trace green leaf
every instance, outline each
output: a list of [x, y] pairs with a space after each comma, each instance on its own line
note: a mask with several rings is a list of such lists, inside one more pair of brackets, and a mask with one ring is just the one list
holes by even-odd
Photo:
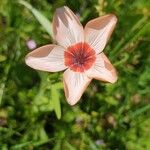
[[53, 107], [55, 112], [58, 119], [62, 118], [61, 117], [61, 108], [60, 103], [58, 90], [56, 85], [52, 85], [51, 92]]
[[6, 56], [2, 55], [0, 55], [0, 62], [2, 62], [6, 60]]
[[19, 0], [19, 3], [23, 5], [31, 11], [35, 17], [47, 32], [51, 37], [52, 35], [52, 25], [50, 21], [37, 10], [34, 8], [27, 2], [23, 0]]

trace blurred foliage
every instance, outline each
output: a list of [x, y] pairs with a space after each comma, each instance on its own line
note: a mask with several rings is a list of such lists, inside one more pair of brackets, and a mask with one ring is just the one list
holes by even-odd
[[[32, 10], [28, 9], [16, 0], [1, 0], [0, 3], [0, 150], [30, 150], [34, 149], [41, 150], [46, 150], [50, 149], [57, 150], [117, 150], [150, 150], [150, 93], [150, 42], [150, 1], [146, 0], [90, 0], [86, 1], [82, 0], [31, 0], [25, 1], [34, 6]], [[118, 19], [118, 23], [113, 35], [104, 51], [118, 70], [119, 77], [118, 82], [112, 85], [107, 83], [98, 82], [94, 80], [82, 97], [82, 100], [75, 106], [71, 107], [66, 103], [62, 86], [62, 73], [52, 73], [38, 72], [26, 66], [24, 62], [25, 55], [29, 52], [26, 42], [32, 39], [37, 43], [38, 47], [52, 42], [52, 38], [49, 36], [50, 26], [47, 32], [39, 23], [39, 18], [34, 14], [33, 9], [37, 12], [44, 16], [51, 22], [55, 9], [64, 5], [69, 6], [76, 14], [80, 16], [83, 26], [91, 19], [107, 13], [113, 13], [117, 15]]]

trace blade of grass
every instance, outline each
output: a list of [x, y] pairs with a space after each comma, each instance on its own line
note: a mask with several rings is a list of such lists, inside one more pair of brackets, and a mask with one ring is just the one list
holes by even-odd
[[2, 83], [0, 86], [0, 106], [2, 102], [2, 99], [5, 87], [5, 83]]
[[[133, 112], [132, 110], [132, 112], [130, 111], [128, 115], [129, 119], [133, 119], [142, 114], [146, 112], [146, 111], [150, 111], [150, 104], [147, 105], [142, 107]], [[124, 118], [121, 118], [119, 122], [121, 124], [124, 120]]]
[[115, 57], [118, 56], [116, 55], [122, 52], [122, 51], [128, 48], [130, 44], [138, 39], [138, 38], [146, 33], [148, 28], [149, 28], [150, 24], [149, 22], [148, 22], [144, 24], [141, 29], [136, 32], [137, 33], [131, 36], [129, 36], [128, 40], [126, 39], [127, 40], [123, 41], [121, 45], [112, 51], [111, 55]]
[[20, 150], [18, 149], [23, 148], [29, 146], [37, 147], [50, 142], [55, 139], [53, 137], [52, 139], [44, 140], [36, 142], [32, 141], [27, 141], [29, 142], [22, 143], [15, 145], [10, 148], [12, 150]]
[[65, 141], [65, 145], [67, 149], [68, 148], [70, 150], [76, 150], [76, 148], [67, 141]]
[[55, 112], [58, 119], [62, 118], [61, 117], [61, 109], [59, 96], [58, 89], [56, 85], [52, 85], [51, 92], [53, 107]]
[[47, 32], [50, 36], [54, 35], [52, 33], [52, 26], [51, 28], [52, 25], [50, 21], [43, 15], [37, 10], [34, 8], [27, 2], [23, 0], [19, 0], [19, 3], [23, 5], [31, 11], [35, 17]]
[[[130, 38], [136, 30], [137, 30], [143, 27], [143, 26], [147, 20], [147, 17], [144, 17], [142, 18], [131, 28], [130, 33], [129, 31], [126, 35], [125, 33], [125, 37], [120, 40], [120, 42], [118, 42], [118, 43], [113, 50], [111, 55], [113, 56], [116, 52], [117, 54], [117, 50], [118, 51], [123, 48], [120, 48], [125, 44], [128, 39], [130, 39]], [[136, 35], [135, 33], [134, 35]]]
[[150, 112], [150, 104], [145, 106], [144, 106], [138, 109], [134, 112], [130, 113], [130, 117], [133, 118], [134, 118], [145, 112], [149, 110]]
[[150, 23], [149, 22], [145, 24], [137, 33], [138, 34], [134, 34], [136, 35], [132, 37], [122, 48], [122, 50], [129, 46], [130, 44], [131, 43], [135, 41], [136, 41], [136, 39], [146, 33], [148, 31], [146, 29], [150, 27]]
[[22, 148], [26, 146], [28, 146], [33, 143], [30, 141], [28, 142], [26, 142], [12, 146], [10, 149], [13, 150], [20, 150], [18, 149]]
[[11, 65], [10, 63], [6, 68], [5, 75], [3, 79], [3, 81], [0, 85], [0, 106], [1, 106], [4, 92], [6, 83], [7, 81], [8, 76]]

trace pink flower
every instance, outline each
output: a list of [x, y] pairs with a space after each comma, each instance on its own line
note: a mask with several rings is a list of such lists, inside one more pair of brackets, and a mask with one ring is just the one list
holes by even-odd
[[34, 40], [28, 40], [26, 43], [28, 48], [31, 50], [35, 49], [36, 48], [36, 44]]
[[102, 52], [113, 31], [117, 21], [117, 19], [114, 14], [109, 14], [92, 20], [88, 22], [84, 28], [81, 24], [78, 18], [69, 8], [65, 6], [56, 10], [53, 20], [53, 35], [55, 40], [57, 41], [58, 45], [52, 44], [46, 45], [36, 49], [27, 55], [25, 59], [26, 64], [31, 67], [35, 69], [44, 71], [53, 72], [61, 71], [66, 69], [63, 75], [63, 79], [65, 94], [68, 104], [72, 105], [76, 104], [80, 99], [83, 93], [93, 78], [104, 81], [112, 83], [116, 82], [117, 76], [115, 69], [110, 62], [103, 52]]

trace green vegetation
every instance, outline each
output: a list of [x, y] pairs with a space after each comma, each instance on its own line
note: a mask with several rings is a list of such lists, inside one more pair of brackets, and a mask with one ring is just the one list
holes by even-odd
[[[15, 0], [1, 0], [0, 3], [0, 150], [92, 150], [150, 150], [150, 71], [150, 1], [146, 0], [74, 0], [26, 0], [26, 2]], [[67, 104], [63, 91], [62, 80], [62, 72], [58, 73], [47, 73], [34, 70], [25, 65], [24, 58], [29, 51], [26, 42], [31, 39], [35, 41], [38, 47], [52, 42], [51, 31], [51, 23], [55, 8], [66, 5], [79, 15], [84, 26], [90, 19], [109, 13], [114, 13], [118, 18], [118, 23], [116, 28], [104, 51], [116, 68], [119, 76], [117, 83], [111, 84], [93, 80], [82, 97], [81, 101], [76, 105], [72, 107]]]

